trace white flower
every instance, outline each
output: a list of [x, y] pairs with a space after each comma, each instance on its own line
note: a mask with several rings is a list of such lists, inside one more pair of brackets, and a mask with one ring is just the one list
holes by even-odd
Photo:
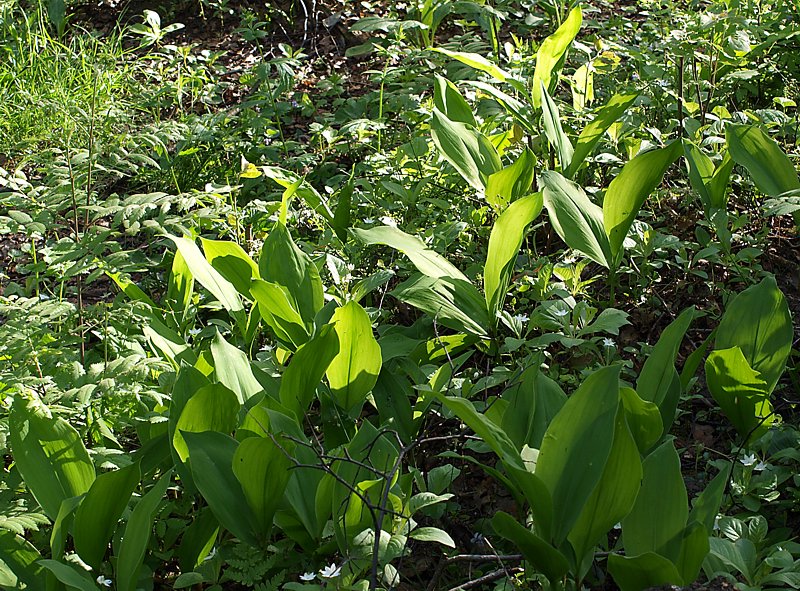
[[769, 467], [769, 464], [762, 461], [759, 461], [754, 468], [755, 471], [762, 471]]
[[39, 296], [40, 301], [46, 301], [51, 299], [52, 298], [48, 295], [44, 293], [40, 293]]
[[320, 576], [323, 578], [334, 578], [339, 576], [341, 571], [341, 567], [337, 567], [335, 563], [330, 564], [332, 565], [327, 566], [319, 571]]
[[720, 519], [720, 517], [718, 514], [715, 518], [713, 526], [713, 530], [716, 531], [720, 529], [719, 523]]
[[380, 218], [380, 221], [385, 225], [393, 227], [397, 227], [397, 223], [392, 217], [388, 216], [384, 216]]
[[484, 545], [485, 541], [485, 538], [483, 534], [479, 532], [475, 532], [471, 538], [470, 542], [474, 545], [479, 546]]
[[209, 553], [203, 560], [204, 562], [212, 560], [216, 556], [217, 552], [217, 548], [216, 547], [212, 547], [211, 551]]
[[515, 321], [519, 322], [520, 323], [524, 323], [528, 322], [529, 318], [528, 315], [522, 314], [518, 314], [513, 317]]
[[200, 333], [202, 329], [200, 328], [193, 328], [188, 331], [191, 336], [196, 336]]
[[615, 346], [615, 342], [613, 339], [609, 338], [603, 338], [603, 343], [604, 347], [610, 348], [614, 348]]
[[553, 311], [553, 314], [558, 317], [564, 317], [568, 315], [569, 311], [565, 309], [557, 309]]
[[753, 454], [747, 454], [749, 455], [744, 455], [740, 460], [741, 463], [745, 466], [750, 466], [756, 463], [756, 456]]
[[614, 531], [615, 530], [620, 530], [622, 527], [620, 521], [613, 526]]
[[111, 587], [113, 582], [111, 579], [106, 579], [103, 575], [99, 575], [96, 579], [97, 584], [107, 587]]
[[303, 581], [311, 581], [315, 579], [316, 578], [316, 574], [312, 572], [307, 572], [299, 576], [299, 578]]
[[372, 218], [366, 218], [362, 221], [366, 224], [372, 224], [376, 221]]

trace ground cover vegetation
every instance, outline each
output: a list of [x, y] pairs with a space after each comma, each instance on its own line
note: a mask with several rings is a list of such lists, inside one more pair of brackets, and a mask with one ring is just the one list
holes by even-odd
[[36, 590], [160, 589], [363, 590], [735, 588], [741, 590], [800, 588], [800, 346], [800, 192], [797, 101], [800, 87], [800, 11], [793, 0], [468, 1], [192, 0], [170, 3], [0, 0], [0, 453], [0, 588]]

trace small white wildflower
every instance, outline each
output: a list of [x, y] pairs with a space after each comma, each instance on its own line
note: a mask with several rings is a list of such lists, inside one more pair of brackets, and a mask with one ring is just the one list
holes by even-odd
[[375, 220], [372, 218], [366, 218], [362, 221], [366, 224], [371, 224], [375, 223]]
[[39, 296], [40, 301], [46, 301], [51, 299], [52, 298], [48, 295], [44, 293], [40, 293]]
[[529, 318], [528, 315], [522, 314], [518, 314], [513, 317], [515, 321], [519, 322], [520, 323], [524, 323], [528, 322]]
[[755, 455], [753, 454], [748, 454], [743, 456], [740, 460], [741, 463], [745, 466], [750, 466], [756, 463], [757, 460]]
[[564, 317], [568, 315], [569, 311], [565, 309], [557, 309], [553, 311], [554, 315], [558, 317]]
[[107, 587], [111, 587], [113, 582], [111, 579], [106, 579], [103, 575], [99, 575], [96, 579], [97, 584]]
[[622, 527], [620, 521], [613, 526], [614, 531], [615, 530], [620, 530]]
[[311, 581], [315, 579], [316, 578], [316, 574], [312, 572], [307, 572], [305, 573], [304, 573], [299, 577], [301, 581]]
[[754, 468], [755, 471], [762, 471], [768, 468], [769, 464], [762, 461], [759, 461]]
[[388, 216], [382, 216], [380, 220], [383, 224], [389, 226], [393, 227], [397, 227], [397, 223], [396, 222], [392, 217]]
[[485, 544], [485, 537], [482, 533], [478, 532], [475, 532], [471, 538], [470, 543], [476, 546], [481, 546]]
[[341, 571], [341, 567], [337, 567], [335, 563], [330, 564], [332, 565], [327, 566], [319, 571], [320, 576], [323, 578], [334, 578], [339, 576]]
[[615, 346], [615, 342], [613, 339], [609, 338], [603, 338], [603, 346], [609, 348], [614, 348]]
[[211, 551], [209, 553], [203, 560], [204, 562], [212, 560], [216, 556], [217, 552], [217, 548], [216, 547], [212, 547]]
[[200, 328], [193, 328], [188, 331], [191, 336], [196, 336], [200, 333], [202, 329]]

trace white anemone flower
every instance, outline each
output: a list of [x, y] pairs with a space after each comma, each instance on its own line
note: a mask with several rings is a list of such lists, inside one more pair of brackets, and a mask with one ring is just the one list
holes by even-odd
[[312, 572], [308, 572], [304, 573], [299, 577], [301, 581], [306, 581], [306, 582], [314, 580], [316, 577], [316, 573]]
[[96, 579], [97, 584], [107, 587], [111, 587], [113, 582], [111, 579], [106, 578], [102, 575], [99, 575]]
[[748, 467], [756, 463], [757, 459], [755, 455], [753, 454], [745, 454], [740, 460], [741, 464]]
[[341, 567], [338, 567], [334, 562], [319, 571], [320, 576], [323, 578], [334, 578], [339, 576], [341, 571]]

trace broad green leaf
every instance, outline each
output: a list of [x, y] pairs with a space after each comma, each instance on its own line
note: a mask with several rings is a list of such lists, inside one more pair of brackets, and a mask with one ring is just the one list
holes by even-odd
[[233, 241], [211, 240], [201, 238], [201, 242], [206, 258], [213, 268], [219, 272], [224, 278], [230, 282], [243, 297], [251, 299], [250, 291], [251, 279], [260, 277], [258, 267], [240, 245]]
[[219, 524], [209, 507], [205, 506], [196, 512], [192, 521], [184, 531], [177, 553], [182, 571], [187, 572], [192, 570], [202, 563], [205, 557], [211, 552], [219, 532]]
[[169, 236], [169, 238], [174, 242], [195, 279], [204, 287], [232, 314], [243, 310], [243, 306], [239, 295], [235, 287], [216, 270], [211, 265], [206, 259], [194, 241], [184, 237]]
[[129, 276], [124, 276], [120, 273], [114, 273], [108, 270], [105, 270], [105, 274], [114, 281], [114, 282], [130, 300], [143, 302], [154, 309], [158, 307], [148, 295], [131, 280]]
[[619, 408], [615, 422], [612, 447], [602, 474], [594, 489], [580, 510], [580, 515], [568, 535], [568, 539], [574, 550], [577, 564], [582, 566], [593, 553], [593, 549], [614, 525], [622, 520], [633, 507], [642, 480], [642, 466], [637, 445], [628, 426], [624, 410]]
[[504, 394], [509, 403], [503, 415], [501, 424], [503, 430], [520, 450], [525, 445], [533, 449], [540, 449], [543, 437], [552, 420], [562, 408], [567, 399], [566, 395], [557, 383], [542, 373], [535, 364], [523, 371], [517, 384], [510, 385]]
[[283, 494], [289, 479], [292, 462], [281, 448], [269, 437], [248, 437], [240, 443], [233, 456], [233, 473], [239, 482], [255, 518], [255, 524], [260, 535], [265, 538], [270, 532], [276, 510], [283, 501]]
[[431, 132], [433, 141], [440, 153], [459, 173], [471, 186], [480, 192], [484, 192], [487, 186], [489, 176], [503, 168], [496, 149], [488, 138], [471, 125], [452, 121], [434, 107], [431, 123]]
[[98, 475], [75, 513], [75, 520], [73, 528], [73, 537], [76, 552], [84, 562], [99, 570], [101, 566], [109, 543], [119, 520], [130, 499], [133, 492], [141, 477], [140, 467], [137, 462], [126, 467]]
[[308, 205], [329, 222], [333, 222], [333, 215], [327, 203], [320, 194], [308, 183], [303, 178], [288, 170], [279, 167], [271, 166], [265, 166], [261, 168], [264, 175], [286, 189], [291, 189], [294, 185], [294, 191], [296, 195], [304, 200]]
[[554, 229], [569, 247], [575, 249], [604, 267], [611, 268], [613, 259], [609, 241], [604, 229], [603, 212], [600, 207], [591, 202], [584, 192], [578, 185], [569, 181], [557, 172], [545, 171], [540, 174], [539, 181], [543, 196], [544, 202]]
[[647, 197], [659, 185], [666, 170], [682, 153], [681, 142], [676, 141], [667, 146], [638, 155], [624, 165], [620, 173], [610, 184], [605, 194], [603, 204], [603, 222], [615, 263], [619, 261], [624, 240], [635, 218]]
[[167, 471], [156, 483], [139, 501], [134, 508], [128, 520], [122, 539], [115, 567], [116, 587], [118, 591], [134, 591], [137, 587], [139, 569], [143, 562], [153, 527], [153, 523], [159, 506], [171, 481], [172, 471]]
[[620, 392], [629, 428], [638, 448], [640, 453], [644, 456], [651, 447], [657, 443], [663, 432], [662, 419], [658, 408], [654, 403], [643, 400], [632, 388], [621, 388]]
[[66, 499], [62, 503], [57, 516], [53, 523], [50, 539], [51, 556], [59, 558], [63, 557], [65, 550], [67, 537], [68, 533], [72, 531], [72, 525], [74, 521], [75, 510], [83, 499], [83, 495]]
[[765, 432], [774, 419], [770, 417], [772, 407], [768, 399], [769, 395], [768, 385], [757, 371], [753, 370], [739, 347], [713, 351], [706, 360], [705, 369], [707, 386], [713, 397], [724, 413], [741, 435], [750, 439], [756, 438]]
[[554, 586], [569, 572], [569, 563], [562, 553], [528, 529], [507, 513], [500, 511], [492, 519], [492, 526], [499, 535], [515, 544], [527, 561], [544, 574]]
[[263, 319], [272, 329], [279, 340], [297, 347], [306, 342], [309, 337], [309, 332], [303, 319], [291, 298], [286, 288], [277, 284], [258, 279], [254, 279], [251, 285], [251, 293], [258, 307], [259, 313]]
[[618, 554], [610, 554], [608, 561], [608, 569], [621, 591], [638, 591], [682, 582], [682, 579], [675, 565], [668, 559], [653, 552], [646, 552], [635, 556], [622, 556]]
[[470, 107], [457, 88], [452, 82], [440, 76], [436, 76], [434, 90], [434, 106], [451, 121], [463, 123], [476, 127], [478, 126]]
[[556, 545], [562, 543], [578, 519], [582, 510], [602, 476], [613, 445], [616, 416], [620, 405], [619, 386], [619, 366], [603, 368], [590, 375], [568, 399], [545, 433], [534, 473], [544, 482], [552, 497], [554, 516], [552, 538]]
[[726, 192], [730, 175], [734, 162], [727, 151], [721, 163], [716, 168], [710, 157], [704, 154], [698, 147], [688, 140], [683, 139], [684, 155], [686, 159], [690, 180], [692, 187], [699, 195], [708, 218], [713, 210], [725, 208], [727, 200]]
[[576, 6], [570, 12], [568, 16], [557, 30], [543, 41], [537, 53], [537, 57], [533, 80], [533, 103], [538, 109], [542, 104], [541, 86], [551, 90], [554, 76], [557, 78], [569, 48], [578, 33], [582, 23], [582, 13], [580, 7]]
[[655, 403], [658, 407], [661, 413], [663, 427], [662, 432], [667, 433], [672, 425], [681, 391], [680, 380], [674, 365], [678, 350], [686, 332], [697, 314], [694, 306], [685, 310], [672, 322], [664, 330], [652, 351], [645, 361], [637, 382], [637, 393], [643, 400]]
[[493, 86], [480, 81], [467, 81], [467, 83], [487, 93], [504, 108], [514, 116], [518, 124], [531, 134], [539, 134], [539, 127], [535, 120], [531, 106], [518, 100]]
[[541, 89], [543, 121], [546, 136], [550, 144], [556, 151], [561, 169], [563, 171], [569, 168], [573, 157], [574, 149], [569, 139], [563, 130], [561, 123], [559, 110], [547, 90], [546, 87], [542, 81]]
[[192, 365], [198, 360], [194, 352], [183, 337], [156, 318], [154, 313], [150, 318], [148, 324], [142, 328], [142, 332], [148, 340], [153, 351], [165, 360], [169, 362], [177, 369], [183, 361]]
[[732, 467], [729, 463], [724, 470], [719, 472], [700, 494], [695, 500], [689, 516], [689, 522], [695, 521], [703, 524], [709, 536], [712, 535], [714, 524], [722, 502], [724, 493]]
[[182, 434], [186, 432], [194, 433], [208, 431], [215, 431], [228, 434], [236, 428], [240, 404], [234, 392], [220, 383], [213, 383], [200, 388], [188, 399], [183, 407], [177, 420], [172, 441], [174, 447], [181, 461], [185, 463], [190, 454]]
[[180, 250], [176, 250], [173, 260], [167, 284], [167, 303], [172, 307], [174, 302], [175, 307], [174, 311], [183, 319], [186, 319], [194, 288], [194, 278]]
[[453, 51], [442, 48], [434, 48], [432, 50], [457, 60], [475, 69], [486, 73], [501, 82], [504, 82], [511, 78], [511, 75], [495, 64], [491, 62], [481, 55], [476, 53], [463, 52]]
[[324, 290], [317, 266], [294, 242], [285, 226], [278, 222], [265, 240], [259, 260], [259, 270], [262, 280], [278, 284], [287, 290], [294, 309], [300, 314], [309, 332], [315, 317], [324, 304]]
[[775, 141], [771, 138], [757, 125], [741, 125], [729, 123], [726, 127], [726, 138], [732, 159], [738, 164], [746, 168], [759, 191], [770, 197], [774, 197], [789, 191], [800, 189], [800, 180], [792, 163]]
[[96, 583], [88, 577], [85, 571], [79, 572], [79, 567], [72, 566], [55, 560], [47, 559], [39, 560], [39, 564], [48, 570], [62, 583], [71, 589], [77, 589], [80, 591], [98, 591], [98, 587]]
[[713, 537], [709, 539], [710, 548], [710, 552], [728, 566], [732, 567], [740, 572], [747, 582], [753, 583], [756, 570], [758, 566], [758, 558], [757, 550], [754, 543], [750, 540], [746, 538], [739, 538], [736, 542], [723, 538]]
[[462, 280], [443, 277], [439, 279], [419, 275], [411, 277], [390, 293], [399, 300], [412, 305], [427, 313], [439, 323], [455, 330], [472, 334], [481, 337], [490, 335], [490, 327], [494, 325], [488, 316], [484, 299], [475, 287], [470, 283]]
[[541, 212], [544, 203], [540, 192], [515, 201], [499, 216], [492, 229], [489, 241], [487, 258], [484, 269], [484, 288], [487, 309], [490, 317], [495, 319], [498, 312], [502, 309], [513, 271], [516, 259], [528, 226]]
[[571, 162], [564, 172], [565, 177], [571, 179], [599, 141], [603, 134], [633, 103], [639, 95], [638, 94], [614, 95], [603, 107], [599, 109], [595, 117], [581, 132], [576, 142]]
[[450, 548], [455, 548], [456, 544], [450, 535], [441, 529], [434, 527], [420, 527], [411, 531], [408, 537], [419, 541], [428, 542], [435, 542]]
[[244, 404], [247, 400], [264, 389], [255, 377], [246, 354], [238, 348], [230, 344], [217, 332], [210, 348], [213, 359], [216, 377], [218, 381], [235, 393], [240, 404]]
[[466, 276], [442, 256], [432, 250], [420, 239], [416, 236], [410, 235], [392, 226], [381, 226], [369, 229], [352, 229], [353, 232], [359, 240], [368, 245], [383, 244], [400, 251], [407, 256], [421, 273], [429, 277], [436, 278], [446, 277], [470, 282]]
[[22, 537], [8, 530], [0, 529], [0, 586], [6, 589], [26, 589], [35, 590], [46, 589], [45, 574], [42, 570], [40, 564], [41, 555], [33, 545]]
[[258, 541], [253, 528], [256, 519], [240, 484], [233, 471], [233, 459], [239, 444], [236, 440], [225, 434], [209, 431], [198, 433], [183, 432], [183, 436], [189, 450], [189, 460], [195, 484], [221, 525], [242, 541], [257, 546]]
[[[688, 515], [688, 502], [679, 459], [672, 440], [668, 440], [653, 451], [643, 462], [644, 475], [641, 488], [632, 511], [622, 521], [622, 537], [626, 554], [630, 556], [654, 552], [671, 561], [677, 560], [680, 554], [682, 532], [686, 526]], [[652, 509], [658, 507], [657, 512]]]
[[694, 581], [699, 575], [702, 564], [709, 552], [709, 533], [703, 524], [696, 522], [691, 522], [682, 532], [680, 552], [675, 562], [677, 570], [681, 576], [681, 580], [675, 582], [686, 585]]
[[788, 304], [774, 277], [770, 275], [754, 286], [749, 287], [738, 295], [728, 305], [717, 330], [715, 349], [725, 349], [736, 346], [740, 348], [752, 369], [760, 373], [760, 378], [767, 382], [767, 393], [772, 392], [784, 371], [793, 340], [793, 326]]
[[52, 416], [48, 408], [36, 399], [26, 399], [18, 392], [14, 397], [9, 417], [9, 440], [15, 464], [23, 478], [28, 489], [50, 519], [55, 519], [63, 500], [86, 493], [95, 479], [95, 469], [78, 432], [65, 420]]
[[529, 149], [525, 149], [514, 163], [489, 176], [485, 193], [486, 201], [497, 210], [502, 210], [511, 202], [530, 193], [535, 171], [536, 158]]
[[316, 389], [323, 377], [331, 362], [339, 352], [339, 341], [336, 331], [330, 326], [325, 326], [314, 338], [298, 348], [281, 379], [280, 390], [280, 402], [301, 420], [313, 400]]
[[360, 408], [367, 396], [374, 386], [382, 366], [381, 349], [373, 334], [371, 321], [365, 310], [356, 302], [351, 301], [335, 311], [331, 320], [339, 343], [339, 350], [330, 363], [326, 371], [332, 395], [337, 404], [349, 412], [356, 407]]

